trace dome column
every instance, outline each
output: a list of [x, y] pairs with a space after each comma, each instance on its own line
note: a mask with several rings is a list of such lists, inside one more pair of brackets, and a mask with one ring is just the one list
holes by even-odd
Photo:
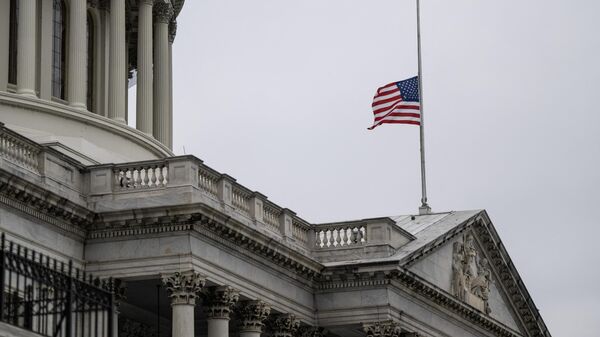
[[138, 32], [137, 51], [137, 71], [138, 71], [136, 103], [136, 128], [141, 131], [152, 136], [153, 130], [153, 35], [153, 0], [139, 0]]
[[154, 97], [153, 120], [153, 135], [155, 139], [168, 146], [171, 142], [170, 118], [169, 114], [170, 98], [170, 81], [169, 42], [169, 23], [174, 13], [171, 3], [161, 1], [154, 4], [155, 27], [154, 36]]
[[68, 66], [67, 98], [70, 106], [80, 109], [86, 110], [87, 98], [87, 68], [87, 0], [69, 0], [69, 23], [68, 27], [69, 31]]
[[125, 1], [121, 0], [110, 0], [110, 44], [109, 75], [109, 90], [108, 113], [109, 118], [113, 119], [122, 123], [126, 123], [126, 108], [125, 104], [126, 100], [126, 82], [123, 78], [127, 76], [126, 61], [126, 50], [125, 35], [126, 31], [125, 20]]
[[4, 1], [0, 1], [0, 91], [6, 91], [8, 82], [9, 62], [9, 50], [10, 28], [10, 1], [2, 0]]
[[37, 18], [36, 9], [37, 0], [19, 0], [18, 20], [17, 61], [17, 93], [33, 97], [37, 97], [35, 89], [36, 85], [36, 22], [38, 21], [33, 18]]

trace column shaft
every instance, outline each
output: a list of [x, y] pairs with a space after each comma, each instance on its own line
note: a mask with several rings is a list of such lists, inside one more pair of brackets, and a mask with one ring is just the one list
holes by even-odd
[[172, 306], [172, 337], [195, 337], [194, 332], [194, 304], [177, 304], [173, 303]]
[[69, 105], [81, 109], [86, 110], [87, 100], [87, 85], [91, 85], [87, 81], [87, 23], [87, 0], [69, 0], [69, 17], [68, 34], [69, 38], [68, 59], [68, 65], [67, 70], [68, 74], [67, 89], [67, 97]]
[[10, 0], [0, 0], [0, 91], [7, 91], [8, 78], [9, 56], [9, 46], [10, 24]]
[[36, 0], [20, 0], [19, 2], [17, 47], [18, 51], [17, 62], [17, 93], [30, 96], [35, 97], [36, 93], [35, 89], [36, 85], [36, 21]]
[[173, 60], [173, 56], [172, 51], [173, 41], [169, 38], [169, 51], [168, 55], [169, 61], [169, 88], [168, 92], [169, 102], [168, 117], [169, 115], [168, 132], [169, 132], [168, 137], [168, 142], [167, 146], [171, 149], [173, 148], [173, 66], [172, 68]]
[[173, 13], [173, 9], [169, 3], [157, 3], [154, 5], [155, 19], [154, 44], [154, 91], [153, 128], [153, 134], [156, 139], [167, 146], [170, 144], [169, 115], [169, 106], [170, 102], [169, 95], [170, 88], [169, 69], [169, 29], [168, 25]]
[[153, 17], [152, 8], [153, 0], [139, 0], [139, 6], [137, 52], [137, 82], [136, 125], [137, 129], [151, 135], [153, 131], [153, 67], [153, 27], [152, 23]]
[[207, 319], [208, 327], [208, 337], [228, 337], [229, 335], [229, 319], [216, 319], [212, 318], [214, 319]]
[[109, 118], [116, 120], [123, 123], [126, 123], [125, 113], [126, 109], [125, 105], [126, 85], [124, 78], [126, 78], [126, 52], [125, 35], [126, 31], [125, 22], [125, 1], [121, 0], [110, 0], [110, 49], [109, 72], [109, 93], [108, 112]]
[[168, 94], [169, 87], [168, 58], [168, 23], [158, 22], [155, 26], [155, 55], [154, 72], [154, 98], [153, 133], [155, 138], [163, 144], [168, 145], [169, 103]]

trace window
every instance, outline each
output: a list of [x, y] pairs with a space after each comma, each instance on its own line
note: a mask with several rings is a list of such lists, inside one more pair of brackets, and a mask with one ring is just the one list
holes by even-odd
[[94, 37], [95, 31], [94, 26], [94, 22], [92, 16], [88, 12], [87, 19], [87, 83], [87, 110], [93, 112], [94, 96], [94, 41], [95, 43]]
[[62, 99], [65, 99], [65, 71], [66, 49], [66, 24], [67, 20], [66, 13], [66, 6], [63, 0], [54, 0], [53, 5], [53, 49], [52, 72], [52, 96]]
[[9, 64], [8, 83], [16, 85], [17, 79], [17, 48], [18, 26], [18, 0], [10, 0], [10, 12], [9, 35]]

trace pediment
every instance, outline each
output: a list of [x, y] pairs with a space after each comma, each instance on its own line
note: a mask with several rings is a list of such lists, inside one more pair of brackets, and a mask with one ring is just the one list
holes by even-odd
[[527, 292], [507, 253], [502, 245], [486, 213], [482, 212], [478, 219], [458, 227], [449, 235], [447, 233], [422, 249], [414, 253], [402, 263], [409, 271], [419, 276], [456, 299], [474, 308], [480, 313], [525, 336], [550, 336], [539, 314]]

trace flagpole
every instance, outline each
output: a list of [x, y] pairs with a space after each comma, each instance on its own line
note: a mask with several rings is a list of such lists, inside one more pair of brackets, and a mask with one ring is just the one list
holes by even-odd
[[421, 205], [419, 208], [419, 215], [430, 214], [431, 209], [427, 202], [426, 183], [425, 158], [424, 129], [424, 115], [423, 92], [422, 67], [421, 42], [420, 17], [420, 0], [416, 0], [417, 18], [417, 32], [418, 54], [418, 72], [419, 90], [420, 112], [420, 146], [421, 168], [422, 196], [421, 201]]

